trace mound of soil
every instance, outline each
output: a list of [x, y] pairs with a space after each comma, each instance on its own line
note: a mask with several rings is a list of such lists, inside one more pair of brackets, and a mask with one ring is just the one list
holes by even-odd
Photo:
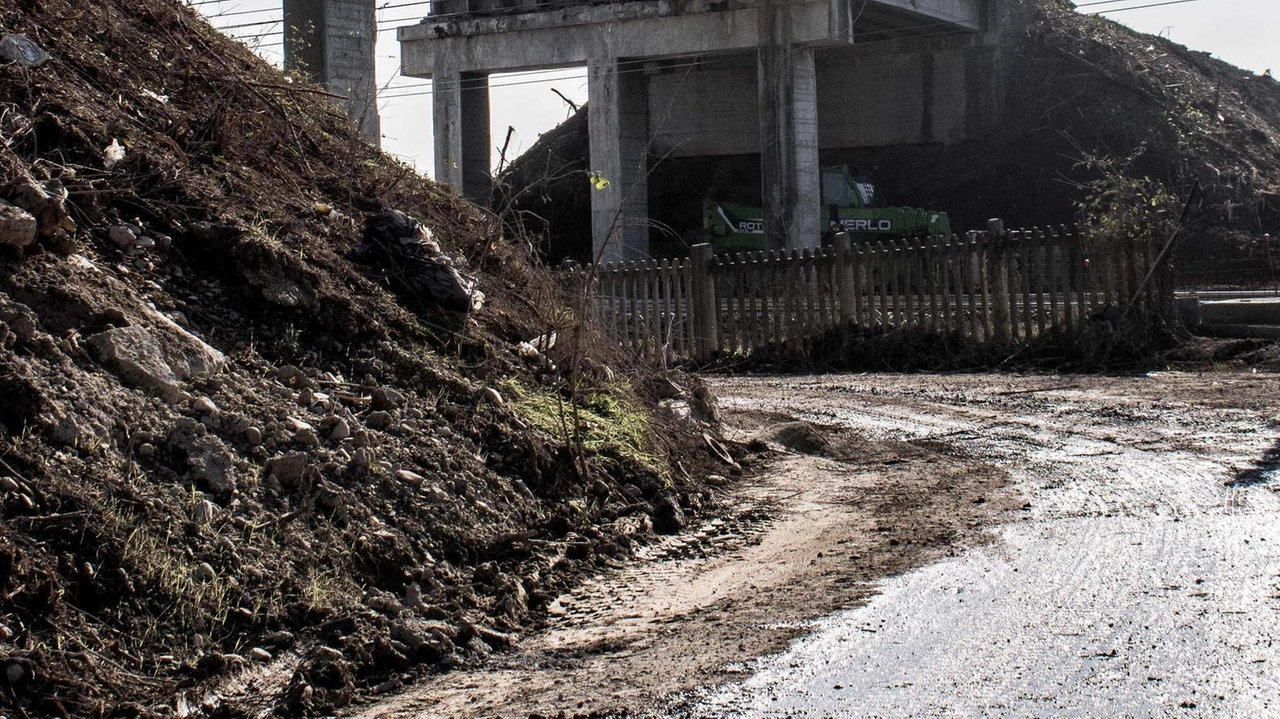
[[[1003, 217], [1009, 226], [1060, 224], [1079, 220], [1079, 203], [1088, 197], [1084, 186], [1099, 175], [1079, 162], [1087, 157], [1131, 158], [1125, 173], [1137, 178], [1148, 177], [1183, 198], [1198, 179], [1203, 190], [1179, 256], [1187, 260], [1247, 258], [1256, 235], [1280, 232], [1280, 84], [1167, 40], [1137, 32], [1102, 17], [1080, 14], [1065, 0], [1023, 0], [1014, 10], [1020, 32], [1007, 55], [1006, 111], [1003, 124], [988, 136], [949, 146], [937, 144], [823, 152], [822, 163], [858, 166], [874, 177], [881, 194], [897, 204], [946, 210], [957, 230], [983, 227], [988, 217]], [[590, 245], [589, 216], [561, 213], [560, 208], [586, 207], [589, 195], [586, 122], [578, 116], [548, 134], [513, 163], [507, 176], [515, 209], [544, 219], [531, 227], [549, 231], [550, 260], [584, 256]], [[651, 168], [650, 212], [655, 222], [678, 230], [685, 242], [698, 240], [702, 202], [713, 190], [722, 199], [758, 204], [760, 175], [756, 156], [666, 159]], [[683, 243], [656, 229], [651, 238], [656, 253], [687, 254]]]
[[[669, 380], [615, 352], [576, 317], [573, 288], [560, 287], [474, 207], [370, 147], [321, 89], [281, 74], [174, 0], [0, 0], [0, 34], [22, 33], [49, 55], [47, 62], [0, 61], [0, 561], [0, 701], [10, 716], [152, 716], [328, 713], [363, 692], [395, 689], [421, 672], [472, 664], [506, 643], [566, 586], [646, 541], [661, 506], [696, 513], [708, 495], [691, 477], [707, 454], [704, 423], [675, 423], [654, 411], [656, 395], [706, 404], [691, 378]], [[392, 207], [426, 225], [406, 266], [357, 254], [368, 216]], [[482, 291], [446, 308], [404, 273], [437, 268], [436, 280]]]

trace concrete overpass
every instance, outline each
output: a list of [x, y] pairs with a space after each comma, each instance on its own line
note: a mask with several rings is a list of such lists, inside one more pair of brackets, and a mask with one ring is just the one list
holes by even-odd
[[1002, 106], [998, 43], [1004, 0], [435, 0], [422, 24], [399, 29], [403, 75], [434, 79], [435, 174], [473, 199], [487, 198], [492, 140], [489, 136], [488, 77], [491, 73], [586, 65], [589, 83], [590, 167], [610, 181], [609, 189], [593, 193], [593, 233], [597, 257], [628, 260], [648, 254], [646, 167], [650, 156], [760, 153], [767, 232], [776, 247], [805, 247], [816, 243], [820, 234], [818, 151], [823, 148], [959, 141], [993, 125]]

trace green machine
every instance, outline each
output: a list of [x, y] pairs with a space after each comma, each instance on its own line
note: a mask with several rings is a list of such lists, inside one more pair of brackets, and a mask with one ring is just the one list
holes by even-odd
[[[853, 176], [845, 165], [821, 169], [821, 198], [825, 213], [823, 240], [825, 244], [837, 232], [847, 232], [855, 243], [906, 237], [917, 237], [952, 233], [947, 213], [904, 207], [878, 207], [876, 201], [876, 188], [868, 179]], [[704, 204], [703, 235], [717, 252], [760, 250], [767, 248], [764, 230], [764, 209], [707, 200]]]

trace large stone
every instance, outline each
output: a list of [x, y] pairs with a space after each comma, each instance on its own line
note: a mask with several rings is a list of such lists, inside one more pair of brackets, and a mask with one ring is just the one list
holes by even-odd
[[29, 177], [20, 177], [0, 189], [0, 194], [4, 194], [15, 205], [29, 212], [37, 220], [38, 236], [48, 238], [76, 231], [76, 224], [70, 217], [66, 207], [68, 192], [58, 179], [38, 183]]
[[130, 386], [155, 392], [171, 403], [177, 400], [181, 393], [178, 379], [168, 361], [162, 346], [155, 336], [143, 326], [134, 325], [108, 330], [90, 337], [87, 342], [96, 359]]
[[31, 245], [36, 241], [38, 233], [38, 224], [35, 216], [23, 209], [0, 199], [0, 245], [22, 248]]
[[152, 310], [148, 313], [165, 332], [169, 340], [167, 358], [172, 369], [177, 377], [182, 380], [201, 379], [211, 376], [221, 371], [228, 364], [225, 355], [160, 312]]
[[211, 436], [206, 436], [197, 439], [186, 447], [188, 465], [192, 479], [201, 483], [212, 493], [219, 496], [228, 495], [236, 489], [234, 474], [235, 462], [234, 458], [221, 441]]
[[301, 480], [308, 464], [307, 454], [300, 452], [296, 452], [273, 458], [267, 466], [268, 474], [275, 475], [280, 482], [286, 485], [292, 484]]
[[654, 529], [662, 534], [673, 534], [682, 531], [687, 523], [687, 519], [683, 511], [671, 496], [665, 496], [656, 501], [652, 516]]

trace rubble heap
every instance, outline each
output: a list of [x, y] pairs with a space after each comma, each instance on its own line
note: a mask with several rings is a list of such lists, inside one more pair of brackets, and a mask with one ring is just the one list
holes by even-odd
[[[361, 692], [388, 691], [426, 672], [468, 665], [510, 642], [567, 584], [624, 558], [658, 527], [672, 531], [710, 497], [692, 478], [705, 452], [710, 404], [688, 378], [671, 380], [616, 353], [577, 320], [572, 291], [534, 268], [527, 253], [504, 242], [493, 223], [457, 196], [371, 148], [323, 90], [277, 71], [174, 0], [0, 0], [0, 301], [0, 679], [15, 716], [148, 716], [324, 713], [346, 704]], [[696, 412], [655, 412], [659, 394]]]

